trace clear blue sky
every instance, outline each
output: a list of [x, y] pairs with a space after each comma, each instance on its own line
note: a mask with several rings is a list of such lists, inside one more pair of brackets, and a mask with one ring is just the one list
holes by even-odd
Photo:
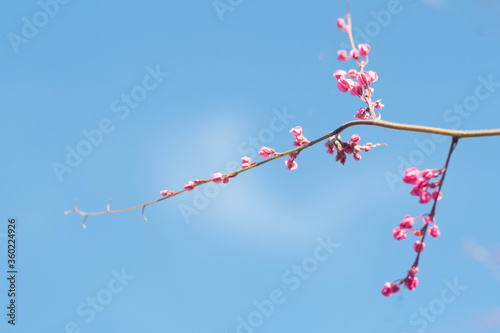
[[[34, 0], [6, 3], [0, 14], [1, 55], [1, 190], [0, 267], [5, 277], [7, 217], [18, 218], [17, 328], [7, 324], [7, 279], [0, 283], [1, 332], [191, 332], [196, 333], [273, 332], [500, 332], [500, 278], [498, 138], [461, 140], [451, 162], [436, 216], [443, 236], [429, 240], [421, 260], [418, 289], [386, 298], [379, 293], [384, 282], [403, 277], [415, 258], [410, 239], [396, 243], [391, 232], [405, 214], [418, 215], [431, 210], [409, 194], [410, 186], [394, 180], [410, 159], [417, 168], [442, 168], [450, 142], [435, 141], [430, 135], [395, 132], [380, 128], [357, 128], [345, 131], [344, 138], [358, 132], [362, 142], [384, 142], [387, 146], [374, 149], [357, 162], [351, 159], [342, 167], [319, 145], [300, 153], [297, 170], [288, 172], [282, 159], [240, 175], [223, 187], [200, 188], [147, 208], [144, 222], [140, 210], [89, 218], [85, 230], [80, 215], [63, 215], [77, 198], [83, 211], [103, 210], [111, 197], [111, 208], [118, 209], [159, 198], [160, 189], [180, 190], [186, 181], [232, 170], [242, 156], [256, 154], [255, 144], [285, 151], [292, 147], [291, 127], [301, 125], [308, 140], [319, 137], [352, 118], [362, 102], [337, 90], [333, 71], [354, 66], [336, 61], [337, 51], [348, 37], [334, 26], [337, 17], [345, 15], [344, 1], [220, 1], [231, 8], [219, 15], [211, 1], [66, 1]], [[374, 84], [376, 98], [382, 98], [384, 120], [451, 128], [470, 129], [499, 128], [500, 87], [498, 1], [398, 1], [352, 1], [351, 8], [358, 37], [373, 46], [368, 69], [378, 71], [379, 81]]]

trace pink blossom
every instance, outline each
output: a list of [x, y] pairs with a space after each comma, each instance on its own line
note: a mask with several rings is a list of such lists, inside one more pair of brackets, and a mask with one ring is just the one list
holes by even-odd
[[293, 128], [290, 130], [290, 134], [291, 133], [295, 136], [301, 135], [302, 133], [302, 128], [301, 126], [297, 126]]
[[351, 89], [350, 92], [351, 95], [356, 96], [363, 96], [363, 86], [361, 84], [357, 83], [355, 83]]
[[392, 293], [397, 293], [400, 289], [399, 285], [395, 283], [392, 283], [391, 289]]
[[167, 197], [171, 196], [172, 195], [176, 193], [168, 190], [163, 190], [160, 193], [162, 196]]
[[276, 151], [275, 150], [268, 147], [262, 147], [260, 150], [258, 155], [266, 159], [270, 158], [271, 155], [275, 155], [276, 153]]
[[365, 57], [367, 56], [370, 51], [371, 48], [370, 45], [366, 44], [359, 44], [358, 47], [360, 56]]
[[350, 79], [346, 79], [342, 77], [338, 79], [337, 84], [338, 89], [342, 92], [346, 92], [352, 88], [354, 84], [354, 82]]
[[393, 292], [392, 291], [392, 284], [388, 282], [386, 282], [383, 286], [383, 287], [382, 291], [381, 291], [383, 295], [387, 297], [391, 296]]
[[354, 117], [358, 119], [365, 120], [370, 118], [370, 114], [366, 109], [362, 108], [360, 108], [357, 112], [357, 113]]
[[376, 72], [370, 70], [370, 71], [367, 72], [370, 78], [370, 82], [372, 83], [377, 81], [378, 80], [378, 76]]
[[344, 19], [342, 18], [338, 18], [336, 23], [338, 28], [344, 29], [346, 27], [346, 23]]
[[193, 181], [189, 181], [185, 183], [184, 189], [187, 191], [192, 191], [194, 189], [195, 185]]
[[378, 100], [372, 103], [372, 107], [375, 108], [381, 109], [385, 106], [381, 103], [381, 100]]
[[406, 233], [404, 229], [400, 227], [397, 227], [393, 229], [393, 237], [397, 240], [402, 240], [406, 238]]
[[432, 199], [435, 200], [441, 200], [442, 198], [442, 194], [439, 190], [439, 196], [438, 194], [438, 190], [436, 190], [432, 192], [431, 195]]
[[341, 77], [345, 76], [346, 74], [346, 72], [342, 70], [338, 70], [334, 72], [333, 75], [337, 80]]
[[213, 174], [211, 178], [214, 183], [218, 184], [222, 182], [223, 180], [223, 175], [220, 173], [216, 173], [214, 174]]
[[335, 145], [333, 143], [329, 138], [325, 143], [325, 147], [327, 147], [327, 153], [333, 155], [335, 149]]
[[356, 60], [359, 59], [359, 51], [357, 50], [351, 50], [350, 53], [350, 57], [356, 59]]
[[346, 62], [348, 58], [347, 56], [347, 52], [344, 50], [339, 50], [338, 53], [337, 60], [341, 61]]
[[405, 170], [404, 173], [403, 182], [407, 183], [408, 184], [415, 184], [417, 181], [419, 176], [419, 172], [417, 168], [413, 167]]
[[256, 163], [251, 161], [251, 158], [250, 158], [246, 156], [244, 157], [242, 157], [242, 168], [246, 168], [252, 165], [256, 164]]
[[413, 266], [408, 272], [408, 276], [414, 277], [418, 272], [419, 271], [418, 267]]
[[361, 160], [362, 156], [358, 153], [354, 153], [356, 154], [353, 154], [353, 158], [357, 161]]
[[425, 248], [425, 243], [424, 243], [420, 241], [416, 241], [413, 246], [414, 250], [418, 253], [422, 252]]
[[414, 276], [408, 276], [405, 283], [406, 287], [410, 290], [415, 290], [418, 284], [418, 278]]
[[350, 69], [347, 74], [347, 76], [351, 77], [352, 78], [356, 78], [358, 74], [358, 72], [354, 69]]
[[298, 166], [298, 165], [295, 161], [295, 157], [292, 157], [290, 153], [290, 156], [290, 157], [286, 159], [285, 163], [289, 171], [296, 169]]
[[404, 228], [411, 229], [413, 226], [415, 219], [413, 218], [409, 215], [405, 215], [405, 216], [401, 222], [399, 224], [401, 228]]
[[420, 192], [420, 198], [419, 203], [424, 204], [429, 202], [430, 200], [431, 202], [431, 194], [424, 190]]
[[429, 216], [425, 216], [424, 218], [423, 216], [423, 221], [425, 225], [427, 225], [431, 222], [434, 222], [434, 219]]
[[441, 234], [439, 230], [439, 227], [437, 225], [433, 225], [433, 226], [429, 228], [429, 234], [433, 237], [437, 238]]
[[357, 79], [357, 80], [360, 85], [367, 86], [370, 82], [371, 79], [369, 75], [366, 71], [362, 71], [358, 74]]

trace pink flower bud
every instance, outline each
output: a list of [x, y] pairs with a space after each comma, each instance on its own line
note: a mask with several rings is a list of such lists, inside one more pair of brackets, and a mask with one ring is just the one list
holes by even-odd
[[408, 276], [405, 284], [406, 286], [409, 290], [415, 290], [418, 284], [418, 278], [414, 276], [409, 276], [409, 278]]
[[400, 289], [399, 285], [395, 283], [392, 283], [391, 289], [392, 293], [397, 293]]
[[193, 190], [195, 186], [194, 182], [190, 181], [189, 181], [185, 183], [184, 189], [187, 191], [191, 191]]
[[419, 173], [418, 169], [414, 167], [413, 167], [405, 170], [404, 173], [403, 182], [407, 183], [408, 184], [414, 184], [416, 183], [418, 179]]
[[344, 50], [339, 50], [338, 53], [337, 60], [341, 61], [346, 62], [348, 58], [347, 56], [347, 52]]
[[298, 126], [293, 128], [289, 131], [294, 135], [294, 137], [298, 136], [302, 134], [302, 127], [300, 126]]
[[399, 223], [400, 227], [410, 229], [412, 228], [414, 223], [415, 219], [413, 218], [409, 215], [405, 215], [404, 219]]
[[393, 237], [397, 240], [402, 240], [406, 238], [406, 233], [404, 229], [400, 227], [397, 227], [393, 229]]
[[408, 272], [408, 276], [414, 277], [418, 272], [419, 271], [418, 267], [412, 267]]
[[327, 153], [333, 155], [334, 149], [335, 151], [335, 145], [331, 142], [332, 141], [328, 139], [325, 143], [325, 147], [327, 147]]
[[223, 183], [226, 184], [230, 181], [230, 178], [229, 177], [225, 177], [224, 179], [223, 177]]
[[337, 72], [336, 70], [334, 74], [333, 72], [333, 76], [338, 80], [341, 76], [342, 77], [346, 75], [346, 72], [342, 70], [337, 70]]
[[382, 291], [381, 291], [384, 296], [388, 297], [392, 295], [392, 284], [388, 282], [386, 282], [383, 286], [383, 287]]
[[359, 44], [358, 47], [360, 56], [365, 57], [367, 56], [370, 51], [371, 48], [370, 45], [366, 44]]
[[429, 202], [430, 200], [431, 202], [431, 195], [426, 191], [421, 191], [420, 196], [420, 198], [419, 203], [424, 204]]
[[336, 23], [338, 28], [341, 28], [342, 29], [346, 27], [346, 23], [344, 19], [342, 18], [338, 18]]
[[363, 96], [363, 86], [361, 84], [357, 83], [355, 83], [352, 87], [350, 91], [351, 95], [355, 96], [359, 96], [359, 97]]
[[429, 234], [433, 237], [437, 238], [441, 234], [437, 225], [433, 225], [433, 226], [429, 228]]
[[159, 193], [163, 196], [166, 197], [170, 196], [174, 194], [174, 192], [167, 190], [163, 190]]
[[266, 159], [270, 158], [270, 156], [276, 154], [276, 152], [275, 150], [268, 147], [262, 147], [260, 150], [258, 155]]
[[357, 134], [353, 134], [351, 137], [350, 141], [355, 145], [356, 144], [360, 141], [360, 136]]
[[356, 60], [359, 59], [359, 51], [357, 50], [351, 50], [350, 53], [350, 57], [356, 59]]
[[252, 163], [251, 158], [244, 156], [246, 157], [242, 157], [242, 168], [246, 168], [250, 166], [255, 164], [255, 162], [253, 162]]
[[357, 161], [361, 160], [362, 156], [358, 153], [354, 153], [353, 156], [353, 158]]
[[419, 228], [418, 230], [414, 230], [413, 233], [414, 235], [418, 237], [422, 235], [422, 232]]
[[213, 174], [211, 178], [213, 182], [218, 184], [222, 182], [223, 181], [223, 177], [221, 173], [216, 173], [214, 174]]
[[357, 80], [360, 85], [367, 86], [370, 82], [370, 77], [366, 71], [362, 71], [358, 74], [357, 79]]
[[346, 92], [351, 89], [354, 85], [354, 83], [352, 80], [341, 77], [341, 78], [338, 79], [337, 85], [338, 89], [342, 92]]
[[358, 72], [356, 70], [352, 69], [350, 69], [347, 74], [347, 76], [351, 77], [352, 78], [356, 78], [358, 74]]
[[425, 248], [425, 243], [424, 243], [420, 241], [416, 241], [413, 246], [414, 250], [418, 253], [422, 252]]
[[372, 107], [375, 108], [381, 109], [385, 106], [381, 103], [381, 100], [378, 100], [372, 103]]
[[367, 72], [370, 78], [370, 82], [372, 83], [377, 81], [378, 80], [378, 76], [376, 72], [372, 71], [369, 71]]

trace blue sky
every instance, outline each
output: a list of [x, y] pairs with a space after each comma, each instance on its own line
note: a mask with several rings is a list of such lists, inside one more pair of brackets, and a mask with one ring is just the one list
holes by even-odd
[[[418, 215], [431, 210], [409, 194], [410, 186], [396, 180], [404, 167], [442, 168], [450, 142], [424, 134], [397, 132], [379, 128], [360, 127], [346, 130], [344, 138], [358, 132], [362, 142], [388, 143], [369, 152], [359, 162], [349, 159], [343, 167], [320, 144], [299, 154], [297, 171], [288, 172], [282, 159], [239, 175], [224, 186], [201, 187], [147, 208], [145, 222], [139, 210], [88, 218], [85, 230], [79, 214], [63, 215], [77, 198], [82, 211], [104, 210], [109, 199], [114, 210], [158, 199], [160, 189], [180, 190], [186, 181], [233, 170], [243, 155], [255, 155], [261, 145], [284, 151], [292, 147], [291, 127], [300, 125], [311, 141], [353, 118], [362, 102], [338, 91], [332, 73], [355, 65], [336, 61], [337, 51], [348, 39], [335, 25], [336, 18], [345, 15], [344, 1], [219, 1], [226, 10], [217, 12], [212, 1], [95, 2], [42, 0], [7, 3], [0, 15], [2, 41], [0, 142], [2, 154], [0, 179], [2, 272], [7, 270], [6, 220], [13, 215], [18, 220], [17, 328], [7, 324], [7, 281], [0, 282], [2, 331], [37, 332], [361, 332], [500, 332], [500, 255], [498, 205], [498, 138], [461, 140], [453, 156], [436, 214], [442, 236], [428, 241], [421, 260], [418, 289], [386, 298], [379, 293], [384, 282], [403, 277], [414, 259], [411, 240], [395, 242], [391, 232], [405, 214]], [[500, 83], [498, 1], [377, 1], [351, 3], [357, 39], [372, 46], [368, 69], [378, 73], [374, 96], [386, 105], [381, 116], [388, 121], [461, 129], [499, 128]]]

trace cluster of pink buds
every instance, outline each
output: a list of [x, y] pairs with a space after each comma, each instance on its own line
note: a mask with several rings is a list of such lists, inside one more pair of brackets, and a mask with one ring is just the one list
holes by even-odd
[[[351, 69], [347, 72], [343, 70], [338, 70], [333, 74], [337, 81], [337, 87], [341, 92], [345, 92], [349, 91], [353, 96], [357, 96], [368, 105], [366, 108], [360, 108], [355, 115], [355, 118], [365, 120], [371, 117], [376, 120], [374, 109], [382, 109], [383, 105], [380, 99], [372, 103], [372, 97], [374, 90], [370, 85], [378, 80], [378, 76], [376, 72], [372, 71], [365, 71], [364, 69], [368, 63], [368, 55], [371, 50], [371, 46], [367, 44], [359, 44], [357, 50], [353, 45], [353, 49], [348, 54], [346, 50], [339, 50], [337, 60], [345, 62], [349, 59], [354, 59], [358, 65], [359, 71]], [[349, 22], [349, 26], [342, 17], [337, 20], [337, 26], [348, 34], [352, 41], [352, 33]], [[366, 58], [362, 61], [360, 58]], [[355, 83], [352, 79], [356, 79]]]
[[359, 145], [360, 137], [358, 134], [353, 134], [348, 142], [342, 142], [339, 135], [333, 137], [329, 139], [325, 142], [325, 146], [327, 149], [327, 153], [332, 155], [337, 148], [337, 154], [334, 161], [339, 161], [343, 164], [345, 163], [347, 156], [352, 154], [354, 159], [358, 161], [361, 159], [361, 155], [358, 153], [362, 150], [366, 152], [370, 151], [375, 145], [371, 143], [367, 143], [364, 145]]
[[[294, 135], [294, 140], [293, 145], [299, 147], [309, 143], [310, 141], [307, 140], [302, 134], [302, 126], [298, 126], [293, 128], [289, 131]], [[285, 161], [286, 166], [289, 171], [296, 169], [298, 166], [297, 162], [295, 160], [298, 156], [299, 155], [299, 151], [298, 151], [291, 153], [287, 159]]]
[[[427, 203], [432, 200], [440, 200], [442, 196], [438, 189], [440, 181], [429, 182], [431, 179], [440, 176], [444, 170], [436, 169], [428, 169], [420, 171], [414, 167], [405, 170], [403, 180], [405, 183], [412, 184], [413, 187], [410, 193], [411, 195], [420, 197], [419, 202], [423, 204]], [[429, 189], [435, 189], [431, 194], [429, 191]]]
[[[400, 290], [398, 284], [404, 284], [410, 290], [414, 290], [418, 284], [418, 278], [415, 276], [418, 271], [418, 261], [420, 254], [425, 248], [424, 240], [426, 232], [432, 237], [436, 238], [441, 235], [439, 228], [435, 222], [434, 211], [435, 205], [430, 214], [426, 214], [415, 217], [409, 215], [405, 215], [399, 226], [393, 229], [393, 238], [400, 240], [406, 239], [408, 233], [413, 233], [413, 235], [421, 238], [413, 243], [413, 249], [417, 254], [417, 258], [409, 271], [406, 278], [397, 280], [391, 283], [385, 283], [382, 290], [383, 296], [389, 296]], [[412, 184], [413, 188], [410, 193], [415, 196], [419, 196], [422, 204], [441, 199], [440, 185], [441, 180], [430, 182], [430, 179], [443, 175], [444, 169], [428, 169], [420, 171], [414, 167], [405, 170], [403, 180], [405, 183]], [[423, 226], [419, 229], [414, 227], [415, 221], [422, 218]], [[432, 193], [428, 193], [428, 189], [435, 189]]]
[[265, 159], [267, 159], [271, 157], [271, 155], [278, 155], [275, 150], [268, 147], [262, 147], [259, 152], [258, 155]]
[[196, 180], [186, 182], [184, 189], [187, 191], [191, 191], [198, 185], [207, 182], [206, 180], [202, 180], [194, 179]]

